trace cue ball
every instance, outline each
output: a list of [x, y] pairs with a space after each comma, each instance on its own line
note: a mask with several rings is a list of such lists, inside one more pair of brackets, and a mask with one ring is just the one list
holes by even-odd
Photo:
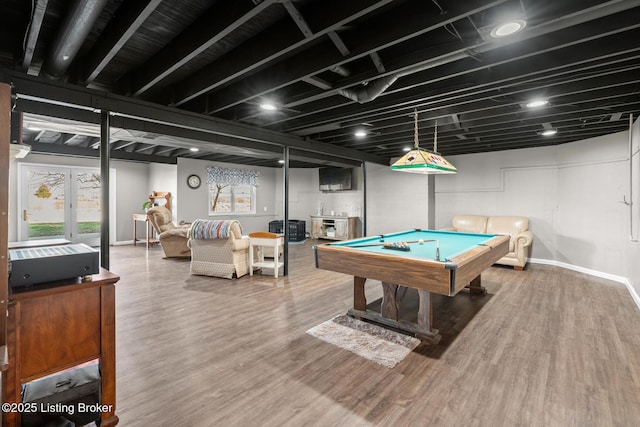
[[419, 245], [420, 245], [424, 244], [424, 240], [423, 239], [419, 239], [419, 242], [418, 240]]

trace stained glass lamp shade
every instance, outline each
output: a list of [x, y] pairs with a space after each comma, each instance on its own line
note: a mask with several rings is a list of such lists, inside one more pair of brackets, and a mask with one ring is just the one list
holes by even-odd
[[416, 111], [415, 116], [415, 124], [414, 147], [391, 166], [391, 170], [415, 173], [426, 174], [434, 174], [457, 173], [457, 169], [453, 165], [437, 152], [437, 121], [434, 133], [434, 151], [425, 150], [419, 147], [418, 136], [418, 116]]

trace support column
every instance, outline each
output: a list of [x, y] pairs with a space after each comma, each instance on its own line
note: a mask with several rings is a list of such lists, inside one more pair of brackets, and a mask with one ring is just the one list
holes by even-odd
[[8, 290], [8, 249], [9, 193], [9, 178], [11, 119], [11, 85], [4, 83], [0, 83], [0, 351], [0, 367], [5, 371], [5, 367], [6, 321]]
[[[284, 234], [283, 257], [283, 276], [288, 276], [288, 258], [289, 236], [289, 223], [288, 225], [289, 217], [289, 173], [290, 151], [289, 146], [284, 146], [284, 169], [283, 173], [284, 193], [284, 215], [283, 222]], [[273, 255], [277, 258], [278, 254], [276, 253]]]
[[101, 194], [101, 227], [100, 250], [100, 258], [101, 266], [108, 270], [110, 266], [109, 253], [110, 230], [109, 225], [109, 197], [110, 177], [109, 173], [110, 163], [110, 116], [109, 111], [103, 110], [101, 113], [101, 130], [100, 153]]
[[427, 227], [431, 230], [435, 229], [435, 175], [427, 175]]
[[367, 236], [367, 181], [367, 177], [366, 162], [362, 161], [361, 165], [362, 169], [363, 181], [363, 204], [361, 212], [362, 218], [361, 217], [362, 225], [362, 232], [361, 236]]

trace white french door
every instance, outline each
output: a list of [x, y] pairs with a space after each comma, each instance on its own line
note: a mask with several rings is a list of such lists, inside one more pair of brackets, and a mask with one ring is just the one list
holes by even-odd
[[85, 243], [92, 246], [99, 246], [101, 217], [100, 200], [101, 181], [99, 168], [61, 167], [20, 164], [20, 186], [19, 203], [21, 216], [19, 240], [48, 239], [63, 238], [76, 243]]

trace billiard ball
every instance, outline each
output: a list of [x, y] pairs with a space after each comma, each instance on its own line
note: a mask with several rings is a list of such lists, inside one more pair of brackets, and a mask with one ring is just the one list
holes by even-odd
[[419, 239], [418, 241], [419, 245], [423, 245], [424, 244], [424, 240], [423, 239]]

